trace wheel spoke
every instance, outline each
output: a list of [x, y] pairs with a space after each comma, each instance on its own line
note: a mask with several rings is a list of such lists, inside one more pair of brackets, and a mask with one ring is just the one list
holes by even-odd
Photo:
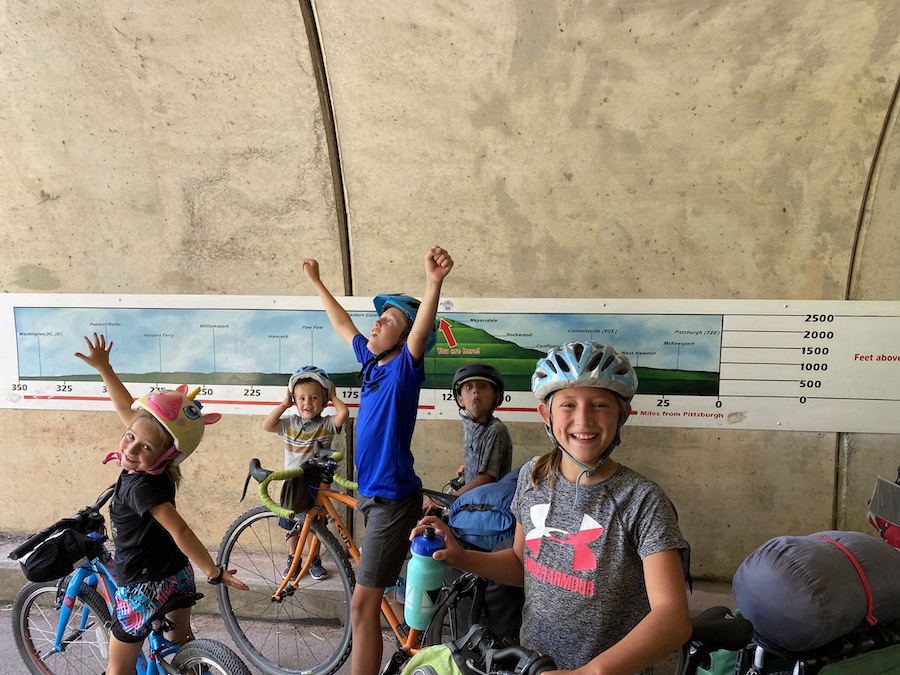
[[249, 592], [234, 591], [225, 587], [219, 587], [219, 602], [228, 631], [243, 654], [258, 667], [272, 673], [295, 673], [301, 670], [319, 675], [335, 671], [347, 657], [350, 647], [349, 602], [354, 583], [352, 570], [344, 551], [330, 532], [316, 523], [312, 528], [319, 541], [319, 554], [328, 575], [325, 579], [315, 580], [308, 574], [303, 576], [295, 588], [289, 587], [280, 601], [274, 602], [271, 597], [282, 581], [287, 559], [286, 531], [278, 526], [278, 518], [261, 506], [244, 513], [228, 530], [219, 552], [222, 564], [239, 571], [237, 575], [251, 587]]

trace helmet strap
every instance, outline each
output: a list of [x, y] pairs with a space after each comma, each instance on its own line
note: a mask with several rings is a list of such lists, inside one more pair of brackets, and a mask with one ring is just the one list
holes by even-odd
[[101, 463], [105, 465], [111, 461], [116, 460], [117, 465], [121, 468], [122, 467], [121, 460], [122, 456], [120, 451], [110, 451], [106, 456]]
[[[546, 399], [547, 405], [548, 423], [544, 424], [546, 432], [556, 447], [560, 449], [571, 461], [583, 470], [579, 476], [578, 481], [585, 472], [590, 477], [597, 471], [620, 443], [621, 441], [619, 431], [622, 425], [621, 417], [618, 424], [615, 436], [613, 440], [610, 444], [603, 452], [593, 467], [586, 464], [575, 458], [556, 438], [552, 429], [552, 401], [553, 393]], [[576, 492], [577, 490], [577, 481], [576, 483]]]
[[[172, 459], [178, 454], [178, 449], [173, 445], [161, 455], [159, 459], [148, 469], [140, 471], [138, 470], [130, 470], [127, 472], [131, 474], [140, 473], [145, 473], [151, 475], [158, 475], [165, 472]], [[104, 465], [114, 460], [119, 467], [122, 468], [122, 453], [119, 451], [113, 451], [108, 453], [102, 461]]]
[[474, 421], [472, 417], [468, 413], [463, 406], [457, 403], [458, 407], [458, 414], [462, 419], [470, 421]]
[[392, 347], [377, 354], [371, 357], [364, 362], [357, 376], [360, 380], [364, 381], [368, 375], [368, 371], [384, 358], [393, 352], [400, 349], [403, 344], [402, 340]]
[[163, 453], [157, 461], [150, 468], [143, 471], [145, 473], [152, 475], [158, 475], [166, 471], [169, 464], [179, 452], [176, 446], [172, 445], [167, 451]]

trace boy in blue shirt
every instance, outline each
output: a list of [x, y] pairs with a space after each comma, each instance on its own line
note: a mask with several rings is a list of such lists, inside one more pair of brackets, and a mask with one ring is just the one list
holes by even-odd
[[409, 296], [396, 294], [378, 295], [373, 301], [379, 317], [366, 337], [361, 334], [346, 311], [338, 302], [320, 279], [318, 261], [311, 259], [303, 260], [302, 269], [318, 293], [332, 326], [352, 347], [361, 367], [362, 381], [356, 435], [356, 462], [359, 499], [357, 509], [364, 514], [366, 523], [356, 587], [351, 602], [351, 618], [354, 647], [351, 654], [351, 675], [376, 674], [380, 666], [383, 646], [380, 625], [380, 607], [384, 589], [394, 584], [407, 554], [409, 542], [407, 534], [421, 516], [421, 482], [414, 470], [411, 446], [420, 390], [424, 377], [424, 357], [435, 343], [435, 315], [443, 281], [454, 264], [449, 252], [433, 245], [425, 255], [426, 287], [421, 303]]

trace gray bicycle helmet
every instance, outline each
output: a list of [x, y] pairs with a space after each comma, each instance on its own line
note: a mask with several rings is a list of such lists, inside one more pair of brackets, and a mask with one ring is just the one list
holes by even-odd
[[452, 391], [454, 399], [459, 407], [463, 408], [459, 400], [460, 389], [465, 382], [473, 380], [483, 380], [489, 382], [493, 385], [495, 394], [492, 406], [494, 410], [502, 403], [504, 395], [504, 381], [498, 370], [490, 364], [482, 363], [472, 363], [462, 366], [456, 370], [452, 383]]
[[576, 387], [591, 387], [609, 389], [622, 398], [627, 404], [634, 396], [638, 386], [637, 376], [628, 359], [613, 347], [589, 341], [570, 342], [549, 351], [546, 356], [538, 360], [531, 382], [532, 391], [539, 400], [544, 401], [553, 393], [562, 389]]
[[289, 379], [288, 386], [289, 393], [293, 396], [294, 387], [299, 382], [305, 380], [311, 380], [317, 382], [324, 389], [326, 400], [330, 394], [333, 383], [326, 372], [320, 368], [311, 365], [307, 365], [300, 368], [293, 373]]

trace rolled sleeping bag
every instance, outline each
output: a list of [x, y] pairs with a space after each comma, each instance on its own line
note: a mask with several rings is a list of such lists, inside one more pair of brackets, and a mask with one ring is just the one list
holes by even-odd
[[866, 623], [872, 624], [900, 619], [900, 551], [881, 540], [863, 533], [842, 531], [824, 531], [806, 536], [781, 536], [770, 540], [750, 554], [739, 567], [733, 579], [733, 595], [742, 614], [751, 621], [758, 637], [769, 645], [793, 652], [810, 652], [853, 631]]

